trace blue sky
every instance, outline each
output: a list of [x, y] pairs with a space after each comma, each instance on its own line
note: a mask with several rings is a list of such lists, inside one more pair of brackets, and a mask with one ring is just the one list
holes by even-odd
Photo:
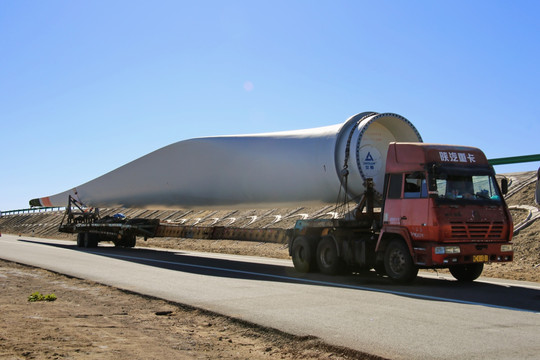
[[[0, 1], [0, 141], [1, 147], [0, 210], [26, 208], [30, 198], [46, 196], [70, 189], [170, 143], [195, 137], [299, 129], [340, 123], [362, 111], [395, 112], [411, 120], [427, 142], [478, 146], [491, 158], [540, 153], [540, 32], [539, 1], [277, 1]], [[499, 173], [538, 169], [539, 162], [495, 167]]]

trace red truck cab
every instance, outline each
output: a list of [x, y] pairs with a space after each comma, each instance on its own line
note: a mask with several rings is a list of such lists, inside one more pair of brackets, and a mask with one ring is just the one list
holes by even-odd
[[[417, 143], [390, 143], [387, 155], [381, 226], [376, 252], [385, 255], [386, 272], [391, 272], [393, 278], [403, 277], [403, 281], [416, 276], [417, 268], [449, 268], [454, 277], [463, 281], [472, 281], [481, 275], [484, 263], [513, 261], [513, 251], [511, 241], [513, 230], [512, 219], [496, 180], [494, 171], [481, 150], [473, 147]], [[389, 245], [396, 247], [395, 251], [388, 249]]]

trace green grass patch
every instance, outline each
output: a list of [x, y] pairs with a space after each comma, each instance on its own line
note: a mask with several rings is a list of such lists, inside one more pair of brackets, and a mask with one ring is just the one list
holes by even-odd
[[44, 295], [39, 292], [34, 292], [28, 297], [28, 301], [30, 302], [45, 301], [55, 301], [57, 298], [55, 294], [54, 293], [46, 295]]

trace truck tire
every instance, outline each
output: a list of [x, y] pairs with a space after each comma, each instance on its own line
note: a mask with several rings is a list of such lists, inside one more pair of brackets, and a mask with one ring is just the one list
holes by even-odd
[[482, 263], [475, 263], [473, 264], [467, 264], [451, 266], [449, 269], [451, 274], [460, 282], [471, 282], [477, 279], [482, 273], [484, 264]]
[[343, 271], [343, 261], [339, 256], [335, 241], [331, 236], [324, 236], [318, 245], [316, 255], [318, 268], [322, 273], [330, 275], [337, 275]]
[[406, 244], [401, 239], [393, 239], [388, 245], [385, 252], [384, 261], [385, 269], [387, 274], [393, 282], [404, 283], [410, 282], [416, 278], [418, 272], [418, 268], [414, 264]]
[[312, 272], [316, 271], [316, 267], [315, 252], [311, 242], [306, 237], [300, 236], [294, 240], [291, 253], [292, 253], [292, 258], [295, 269], [299, 272], [304, 273]]

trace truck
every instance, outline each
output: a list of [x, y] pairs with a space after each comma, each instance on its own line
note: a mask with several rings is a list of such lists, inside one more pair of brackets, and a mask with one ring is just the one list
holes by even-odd
[[[347, 196], [349, 186], [355, 186], [356, 177], [350, 181], [348, 168], [349, 154], [345, 155], [341, 175], [341, 184], [344, 196], [336, 206], [341, 207], [343, 216], [300, 220], [290, 229], [267, 228], [251, 229], [217, 226], [202, 227], [162, 222], [156, 219], [126, 219], [121, 216], [100, 218], [98, 209], [88, 209], [71, 196], [59, 232], [77, 233], [77, 246], [94, 247], [101, 241], [112, 241], [116, 246], [135, 247], [137, 237], [174, 237], [208, 239], [228, 239], [266, 241], [286, 243], [295, 268], [299, 273], [318, 272], [331, 275], [374, 269], [379, 275], [389, 277], [393, 282], [404, 283], [414, 281], [420, 269], [447, 268], [458, 281], [471, 282], [480, 276], [486, 263], [512, 262], [514, 253], [512, 244], [513, 222], [503, 196], [507, 192], [508, 182], [503, 178], [499, 187], [493, 168], [482, 151], [474, 147], [413, 142], [389, 142], [387, 151], [382, 191], [376, 189], [372, 178], [366, 176], [362, 185], [363, 192], [360, 199], [352, 199]], [[364, 156], [365, 174], [370, 174], [370, 154], [369, 150]]]

